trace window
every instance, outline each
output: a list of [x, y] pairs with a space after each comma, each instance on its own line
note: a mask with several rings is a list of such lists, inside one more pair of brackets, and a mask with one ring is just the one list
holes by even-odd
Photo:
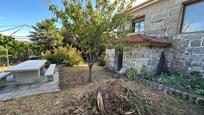
[[202, 0], [198, 2], [196, 2], [185, 4], [184, 3], [184, 8], [183, 17], [181, 29], [181, 33], [196, 32], [200, 31], [204, 31], [204, 1]]
[[144, 30], [144, 16], [137, 18], [133, 20], [133, 32], [143, 32]]

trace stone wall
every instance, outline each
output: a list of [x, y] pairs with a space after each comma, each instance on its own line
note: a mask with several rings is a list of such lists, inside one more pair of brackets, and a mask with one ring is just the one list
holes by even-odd
[[173, 42], [174, 46], [171, 48], [171, 52], [168, 52], [172, 54], [173, 54], [173, 58], [172, 62], [170, 66], [174, 71], [176, 70], [188, 72], [188, 73], [195, 72], [199, 72], [204, 73], [204, 33], [192, 33], [190, 34], [180, 34], [173, 37]]
[[183, 10], [183, 2], [189, 1], [187, 0], [160, 0], [160, 1], [140, 9], [136, 11], [133, 11], [132, 14], [134, 17], [138, 17], [144, 15], [145, 15], [145, 32], [141, 32], [147, 35], [157, 37], [157, 39], [160, 39], [160, 37], [164, 37], [169, 40], [173, 42], [173, 46], [166, 51], [167, 59], [168, 60], [170, 69], [174, 71], [180, 71], [188, 73], [190, 73], [193, 71], [198, 71], [202, 73], [200, 74], [204, 74], [204, 32], [194, 33], [187, 33], [183, 34], [179, 32], [180, 28]]
[[[145, 69], [148, 71], [153, 74], [156, 72], [158, 63], [159, 63], [160, 57], [162, 51], [169, 51], [164, 48], [160, 47], [150, 47], [146, 46], [148, 47], [129, 48], [124, 48], [123, 53], [122, 71], [123, 74], [124, 70], [131, 68], [138, 70], [138, 73], [145, 65]], [[117, 61], [115, 51], [114, 49], [106, 49], [106, 58], [105, 56], [106, 64], [106, 68], [110, 69], [111, 70], [117, 70], [114, 68], [118, 68], [115, 66], [117, 66], [116, 61]], [[170, 57], [169, 55], [168, 57]]]
[[[163, 37], [173, 42], [173, 46], [167, 49], [165, 49], [165, 53], [168, 63], [169, 66], [172, 71], [179, 71], [187, 73], [190, 73], [194, 71], [197, 71], [204, 75], [204, 32], [194, 33], [189, 33], [183, 34], [179, 32], [180, 28], [183, 10], [183, 2], [188, 1], [186, 0], [161, 0], [159, 1], [135, 11], [132, 11], [132, 14], [134, 17], [145, 16], [145, 28], [143, 33], [147, 35], [156, 37], [156, 39], [160, 39], [160, 37]], [[125, 60], [124, 65], [126, 67], [133, 66], [133, 67], [139, 63], [139, 66], [141, 62], [145, 64], [149, 63], [148, 59], [139, 59], [140, 61], [133, 59], [135, 58], [128, 58], [127, 60], [125, 55], [124, 58]], [[144, 50], [146, 51], [150, 53], [154, 53], [150, 55], [155, 55], [153, 50], [151, 48], [149, 52], [145, 48]], [[124, 53], [126, 55], [133, 51], [129, 51]], [[137, 51], [138, 53], [142, 53], [142, 49], [141, 51]], [[150, 68], [155, 68], [150, 65], [149, 69]], [[151, 71], [153, 70], [154, 72], [154, 69], [150, 69]], [[129, 24], [129, 28], [130, 26], [132, 24]], [[110, 66], [110, 60], [108, 63], [109, 63]], [[144, 61], [146, 60], [147, 62]]]
[[115, 49], [106, 49], [105, 62], [106, 62], [105, 67], [110, 70], [115, 70], [115, 59], [116, 61], [115, 57], [116, 57], [115, 53]]
[[[136, 17], [145, 16], [145, 29], [144, 33], [155, 37], [163, 37], [177, 35], [179, 32], [182, 15], [183, 7], [182, 3], [188, 0], [161, 0], [157, 2], [147, 6], [135, 11], [134, 10], [130, 13], [134, 16], [132, 17]], [[128, 24], [131, 25], [131, 24], [132, 23]]]
[[164, 48], [151, 47], [153, 48], [147, 47], [138, 47], [140, 48], [135, 48], [127, 50], [124, 50], [123, 53], [123, 68], [127, 69], [130, 68], [134, 68], [138, 70], [139, 73], [140, 71], [143, 67], [144, 65], [146, 69], [151, 73], [155, 73], [156, 71], [157, 65], [159, 62], [160, 57], [161, 53], [161, 52], [163, 49]]

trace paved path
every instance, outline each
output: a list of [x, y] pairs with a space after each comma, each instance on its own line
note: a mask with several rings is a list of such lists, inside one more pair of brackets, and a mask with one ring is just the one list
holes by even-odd
[[7, 85], [4, 89], [0, 90], [0, 101], [8, 100], [10, 99], [26, 96], [32, 95], [39, 94], [47, 92], [51, 92], [60, 91], [59, 84], [59, 73], [60, 72], [56, 71], [54, 76], [54, 80], [53, 81], [47, 82], [46, 78], [44, 76], [42, 79], [40, 83], [38, 83], [27, 85], [15, 85], [14, 81], [10, 78], [8, 79], [9, 81], [7, 84]]

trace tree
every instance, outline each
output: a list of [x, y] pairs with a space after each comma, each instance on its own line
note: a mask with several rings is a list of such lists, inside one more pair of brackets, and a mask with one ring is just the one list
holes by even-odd
[[[7, 55], [7, 49], [8, 51], [9, 56], [11, 59], [15, 59], [17, 60], [21, 58], [27, 58], [27, 60], [32, 53], [33, 56], [37, 56], [41, 54], [41, 50], [42, 50], [40, 47], [28, 42], [23, 42], [18, 41], [13, 38], [9, 36], [4, 36], [0, 34], [0, 60], [2, 59], [6, 59]], [[21, 61], [23, 60], [18, 60]]]
[[48, 0], [48, 1], [50, 5], [50, 10], [54, 13], [57, 18], [61, 20], [62, 24], [65, 28], [71, 32], [74, 37], [73, 38], [79, 45], [79, 46], [86, 58], [86, 62], [88, 63], [89, 71], [89, 77], [88, 81], [91, 82], [92, 78], [92, 68], [100, 56], [100, 53], [103, 48], [107, 45], [108, 39], [113, 38], [122, 38], [126, 37], [127, 33], [125, 30], [126, 23], [130, 17], [128, 12], [125, 11], [129, 10], [132, 6], [132, 4], [134, 0], [96, 0], [94, 5], [91, 1], [92, 0], [63, 0], [63, 4], [64, 8], [62, 9], [58, 9], [56, 5], [52, 4], [51, 0]]
[[33, 40], [32, 38], [33, 41], [42, 47], [43, 47], [44, 50], [51, 50], [54, 45], [55, 45], [57, 40], [62, 41], [62, 36], [58, 33], [60, 32], [56, 26], [55, 23], [55, 21], [51, 19], [44, 19], [46, 20], [42, 20], [42, 21], [37, 23], [36, 25], [32, 26], [34, 30], [34, 31], [29, 32], [32, 34], [30, 36], [34, 38]]
[[72, 33], [67, 30], [66, 28], [62, 28], [61, 30], [61, 34], [63, 37], [63, 44], [65, 47], [68, 43], [68, 45], [73, 45], [71, 46], [78, 48], [76, 49], [81, 49], [79, 48], [79, 44], [78, 43], [74, 41]]

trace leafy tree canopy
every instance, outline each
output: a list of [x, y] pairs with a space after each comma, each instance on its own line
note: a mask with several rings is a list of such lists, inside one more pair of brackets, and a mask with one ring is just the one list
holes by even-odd
[[36, 56], [39, 55], [40, 55], [41, 51], [41, 48], [31, 43], [27, 42], [20, 42], [9, 36], [4, 36], [0, 34], [0, 59], [6, 58], [6, 52], [8, 49], [9, 57], [13, 58], [17, 58], [23, 56], [21, 55], [31, 53]]
[[92, 4], [91, 0], [63, 0], [63, 4], [64, 8], [63, 9], [59, 9], [56, 5], [52, 4], [52, 0], [47, 0], [50, 4], [50, 9], [55, 15], [58, 19], [60, 19], [64, 27], [71, 32], [71, 33], [74, 37], [73, 38], [79, 45], [83, 53], [86, 57], [87, 58], [86, 60], [89, 66], [89, 81], [91, 81], [92, 73], [92, 68], [93, 64], [97, 61], [100, 56], [100, 50], [104, 48], [107, 44], [108, 39], [113, 38], [124, 38], [127, 34], [128, 31], [125, 30], [126, 23], [130, 18], [129, 14], [126, 11], [130, 9], [132, 7], [132, 3], [136, 0], [96, 0], [96, 4]]
[[34, 31], [29, 32], [32, 34], [30, 36], [34, 38], [33, 41], [39, 45], [44, 48], [44, 50], [50, 49], [49, 50], [55, 45], [56, 45], [57, 39], [61, 44], [61, 42], [63, 38], [60, 33], [59, 29], [57, 28], [55, 24], [55, 20], [51, 19], [44, 19], [46, 20], [42, 20], [42, 21], [37, 23], [36, 25], [32, 26], [34, 30]]

